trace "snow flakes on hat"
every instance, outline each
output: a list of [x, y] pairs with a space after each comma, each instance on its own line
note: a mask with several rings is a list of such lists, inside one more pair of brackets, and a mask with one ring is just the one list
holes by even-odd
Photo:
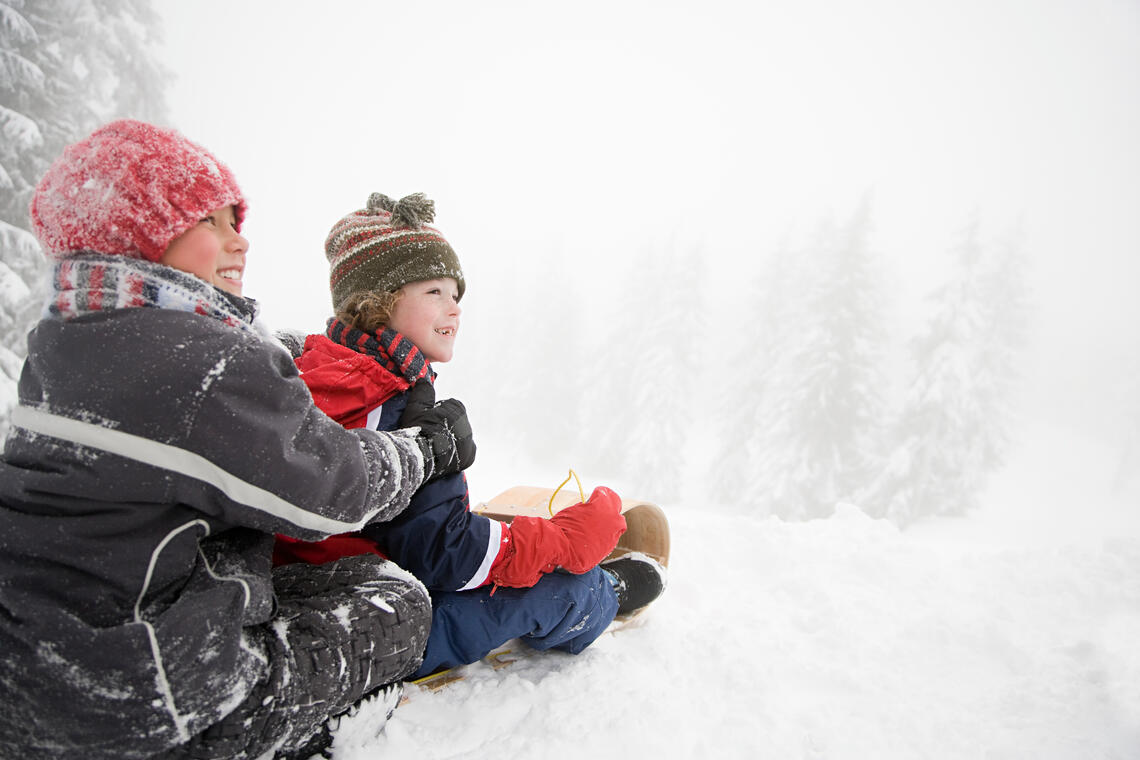
[[209, 213], [221, 207], [234, 205], [239, 230], [247, 207], [232, 172], [207, 151], [175, 131], [133, 120], [119, 120], [101, 127], [85, 139], [68, 147], [47, 171], [36, 190], [30, 207], [33, 229], [51, 260], [83, 251], [158, 261], [170, 243]]

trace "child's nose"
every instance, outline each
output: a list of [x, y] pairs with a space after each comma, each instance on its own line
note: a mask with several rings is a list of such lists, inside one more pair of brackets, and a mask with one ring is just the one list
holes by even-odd
[[248, 252], [249, 246], [248, 240], [241, 235], [240, 233], [234, 232], [228, 242], [228, 247], [230, 251], [237, 253], [244, 253]]

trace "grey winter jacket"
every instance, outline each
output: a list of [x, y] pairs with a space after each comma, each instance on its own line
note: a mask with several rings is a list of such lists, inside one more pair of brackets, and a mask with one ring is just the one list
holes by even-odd
[[370, 520], [389, 519], [403, 510], [423, 477], [423, 460], [413, 437], [362, 430], [347, 431], [317, 410], [288, 353], [250, 331], [187, 312], [158, 308], [127, 308], [93, 313], [71, 320], [45, 319], [33, 332], [0, 468], [0, 758], [144, 757], [183, 742], [232, 710], [267, 671], [265, 640], [274, 614], [270, 560], [274, 532], [310, 540], [359, 528]]

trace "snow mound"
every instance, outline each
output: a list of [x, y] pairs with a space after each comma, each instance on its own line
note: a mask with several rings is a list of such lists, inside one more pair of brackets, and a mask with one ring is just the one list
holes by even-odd
[[397, 712], [374, 744], [336, 752], [337, 760], [389, 757], [448, 758], [712, 757], [721, 758], [1125, 758], [1140, 747], [1140, 586], [1140, 540], [1124, 537], [1093, 546], [1016, 546], [918, 538], [854, 509], [841, 507], [832, 519], [794, 523], [677, 509], [670, 514], [674, 539], [669, 589], [636, 627], [605, 635], [581, 656], [539, 652], [499, 671], [481, 663], [468, 669], [466, 678], [435, 693], [418, 693]]

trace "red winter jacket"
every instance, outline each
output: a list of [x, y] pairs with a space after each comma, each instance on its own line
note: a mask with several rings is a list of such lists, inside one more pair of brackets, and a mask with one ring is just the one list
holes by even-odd
[[[510, 526], [470, 512], [465, 478], [461, 474], [449, 476], [428, 483], [416, 493], [402, 520], [373, 524], [358, 533], [337, 535], [320, 542], [305, 542], [279, 537], [274, 556], [276, 564], [298, 561], [321, 563], [370, 551], [393, 560], [418, 577], [429, 589], [453, 591], [479, 587], [488, 583], [493, 569], [510, 554]], [[348, 428], [392, 429], [404, 406], [409, 382], [386, 369], [372, 357], [336, 343], [323, 335], [308, 335], [303, 354], [295, 361], [319, 409]]]

